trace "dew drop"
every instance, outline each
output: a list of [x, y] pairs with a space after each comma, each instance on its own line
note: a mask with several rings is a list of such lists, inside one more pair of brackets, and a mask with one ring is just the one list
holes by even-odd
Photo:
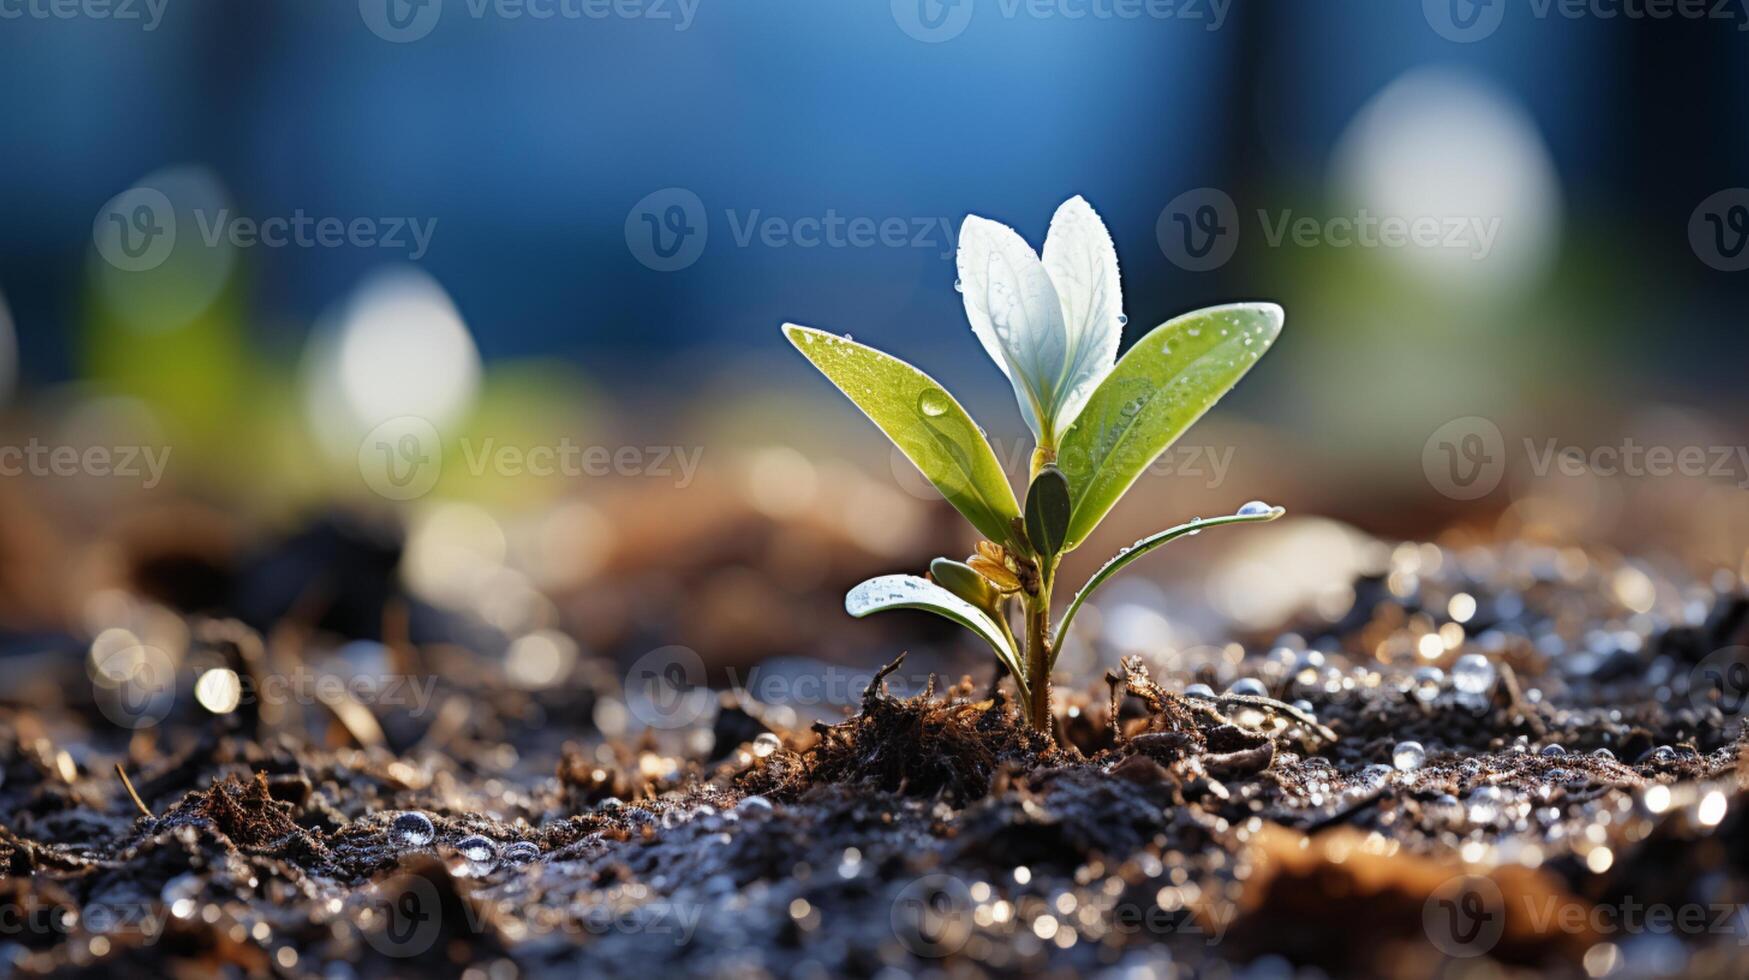
[[1467, 809], [1467, 816], [1472, 823], [1481, 824], [1491, 823], [1499, 815], [1503, 794], [1498, 788], [1490, 785], [1479, 787], [1470, 794]]
[[735, 809], [744, 813], [761, 812], [771, 812], [775, 809], [773, 803], [766, 797], [759, 795], [744, 797], [737, 805]]
[[496, 845], [491, 839], [482, 835], [471, 835], [458, 842], [456, 846], [459, 853], [471, 862], [482, 863], [492, 859], [496, 854]]
[[1185, 696], [1195, 696], [1209, 698], [1214, 697], [1214, 690], [1208, 685], [1200, 683], [1193, 683], [1185, 688], [1183, 692]]
[[781, 748], [781, 739], [776, 734], [769, 732], [762, 732], [753, 741], [753, 754], [761, 759], [771, 756]]
[[923, 391], [919, 397], [918, 408], [923, 415], [929, 417], [940, 417], [947, 412], [949, 405], [948, 398], [943, 391], [933, 388], [928, 388]]
[[1244, 504], [1237, 510], [1236, 515], [1243, 517], [1261, 516], [1269, 513], [1273, 510], [1272, 506], [1262, 500], [1253, 500]]
[[963, 293], [964, 291], [964, 285], [962, 281], [956, 278], [954, 282], [954, 288], [956, 292]]
[[1259, 679], [1246, 677], [1237, 680], [1227, 689], [1227, 694], [1241, 696], [1264, 697], [1268, 695], [1267, 689]]
[[1415, 671], [1413, 677], [1413, 692], [1416, 699], [1424, 703], [1430, 703], [1438, 698], [1444, 678], [1444, 672], [1438, 668], [1429, 666], [1420, 668]]
[[1420, 768], [1425, 761], [1426, 753], [1421, 743], [1412, 740], [1399, 743], [1394, 747], [1392, 761], [1396, 769], [1402, 771], [1410, 771]]
[[1129, 321], [1127, 315], [1120, 313], [1117, 317], [1117, 322], [1120, 328], [1126, 326]]
[[436, 835], [432, 821], [425, 814], [415, 811], [406, 811], [395, 817], [391, 828], [394, 839], [406, 846], [420, 847], [430, 844]]
[[518, 864], [526, 863], [538, 859], [541, 853], [537, 844], [525, 841], [518, 841], [505, 847], [502, 853], [503, 859], [508, 862]]
[[1496, 681], [1496, 671], [1492, 663], [1483, 655], [1471, 653], [1460, 657], [1453, 666], [1451, 674], [1453, 686], [1461, 693], [1473, 695], [1483, 695], [1491, 691]]

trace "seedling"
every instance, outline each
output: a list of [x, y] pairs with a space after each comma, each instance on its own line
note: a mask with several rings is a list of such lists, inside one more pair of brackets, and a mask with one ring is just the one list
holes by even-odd
[[1116, 356], [1124, 324], [1116, 253], [1103, 222], [1078, 195], [1059, 207], [1052, 220], [1041, 259], [1012, 228], [973, 215], [965, 219], [958, 244], [958, 287], [974, 333], [1013, 385], [1022, 416], [1036, 439], [1023, 508], [982, 431], [943, 386], [905, 361], [831, 333], [789, 323], [782, 328], [792, 343], [871, 419], [984, 538], [965, 561], [937, 558], [927, 577], [886, 574], [852, 588], [845, 607], [856, 618], [888, 609], [921, 609], [956, 621], [986, 641], [1014, 679], [1028, 724], [1051, 735], [1051, 669], [1079, 609], [1091, 594], [1123, 568], [1167, 542], [1220, 525], [1273, 521], [1285, 511], [1253, 500], [1231, 515], [1193, 520], [1146, 537], [1117, 553], [1072, 596], [1053, 630], [1050, 612], [1057, 568], [1063, 556], [1080, 546], [1148, 466], [1242, 377], [1276, 339], [1284, 314], [1274, 303], [1245, 303], [1207, 308], [1172, 319], [1139, 339], [1121, 359]]

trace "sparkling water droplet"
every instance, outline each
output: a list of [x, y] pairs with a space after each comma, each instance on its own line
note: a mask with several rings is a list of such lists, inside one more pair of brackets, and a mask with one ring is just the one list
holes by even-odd
[[1370, 764], [1363, 769], [1361, 775], [1363, 780], [1369, 784], [1375, 785], [1385, 782], [1394, 772], [1392, 767], [1380, 764]]
[[526, 863], [538, 859], [542, 853], [535, 843], [524, 841], [519, 841], [510, 844], [503, 849], [502, 858], [508, 862], [518, 864]]
[[1651, 750], [1642, 757], [1641, 762], [1646, 763], [1660, 764], [1673, 762], [1678, 757], [1675, 749], [1667, 745], [1661, 745]]
[[758, 795], [743, 798], [737, 805], [735, 809], [744, 813], [764, 812], [768, 813], [774, 811], [774, 805], [768, 798]]
[[1444, 677], [1443, 671], [1436, 667], [1429, 666], [1416, 669], [1414, 673], [1414, 683], [1413, 692], [1416, 699], [1424, 703], [1435, 701], [1439, 695]]
[[1265, 697], [1269, 694], [1263, 683], [1257, 679], [1248, 677], [1238, 679], [1228, 688], [1227, 693], [1231, 695]]
[[1393, 764], [1397, 770], [1410, 771], [1420, 768], [1426, 757], [1426, 752], [1422, 744], [1416, 741], [1409, 740], [1398, 743], [1393, 750]]
[[468, 860], [475, 863], [484, 863], [493, 859], [496, 855], [497, 850], [495, 842], [486, 836], [476, 834], [468, 836], [457, 843], [456, 847], [459, 853]]
[[927, 417], [940, 417], [948, 411], [949, 402], [945, 392], [934, 388], [928, 388], [923, 391], [919, 397], [918, 407], [920, 412]]
[[1595, 757], [1603, 759], [1612, 760], [1616, 758], [1615, 754], [1608, 748], [1598, 748], [1591, 753]]
[[1126, 315], [1120, 313], [1117, 317], [1117, 322], [1120, 327], [1127, 326], [1129, 319]]
[[1200, 683], [1193, 683], [1185, 688], [1183, 693], [1188, 696], [1214, 697], [1214, 690], [1208, 685]]
[[1484, 655], [1471, 653], [1460, 657], [1453, 666], [1451, 675], [1453, 686], [1461, 693], [1475, 695], [1484, 695], [1492, 690], [1496, 681], [1496, 671], [1492, 663]]
[[1481, 824], [1492, 823], [1499, 814], [1503, 795], [1497, 787], [1488, 785], [1477, 788], [1470, 794], [1467, 807], [1467, 816], [1472, 823]]
[[1543, 747], [1540, 754], [1545, 757], [1565, 755], [1566, 751], [1562, 746], [1552, 743]]
[[425, 814], [415, 811], [406, 811], [397, 816], [393, 822], [391, 830], [394, 839], [406, 846], [420, 847], [430, 844], [435, 837], [435, 830], [432, 822]]
[[1262, 500], [1252, 500], [1242, 505], [1236, 512], [1237, 516], [1245, 517], [1260, 516], [1270, 513], [1274, 508]]
[[753, 755], [762, 758], [770, 757], [782, 747], [781, 739], [776, 734], [769, 732], [762, 732], [753, 740]]
[[1308, 715], [1315, 716], [1315, 707], [1313, 703], [1308, 700], [1302, 698], [1292, 702], [1292, 706], [1304, 713]]
[[962, 281], [956, 278], [954, 282], [954, 288], [956, 292], [963, 293], [964, 291], [964, 285]]

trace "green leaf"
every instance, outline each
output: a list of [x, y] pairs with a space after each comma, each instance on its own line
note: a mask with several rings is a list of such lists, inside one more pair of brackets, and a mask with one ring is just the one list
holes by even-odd
[[1011, 520], [1020, 516], [1019, 506], [1000, 464], [983, 434], [959, 403], [929, 376], [898, 358], [827, 332], [787, 323], [783, 329], [793, 345], [875, 422], [934, 486], [990, 541], [1009, 541]]
[[1259, 523], [1274, 521], [1286, 513], [1282, 507], [1273, 507], [1254, 513], [1245, 512], [1252, 504], [1239, 513], [1206, 519], [1199, 519], [1161, 531], [1137, 541], [1121, 551], [1094, 574], [1074, 597], [1066, 609], [1057, 626], [1051, 646], [1054, 659], [1079, 608], [1092, 593], [1120, 570], [1155, 549], [1177, 538], [1197, 533], [1204, 529], [1234, 524]]
[[1029, 488], [1025, 505], [1025, 526], [1029, 541], [1037, 553], [1046, 558], [1052, 557], [1062, 551], [1071, 516], [1071, 501], [1069, 485], [1061, 470], [1052, 464], [1042, 468]]
[[999, 596], [992, 584], [967, 564], [942, 557], [934, 559], [930, 566], [930, 574], [935, 583], [981, 610], [989, 612], [995, 609]]
[[1079, 547], [1146, 468], [1242, 377], [1275, 340], [1285, 318], [1280, 307], [1269, 303], [1247, 303], [1207, 308], [1172, 319], [1136, 342], [1098, 387], [1061, 442], [1057, 462], [1067, 476], [1074, 495], [1074, 508], [1067, 535], [1067, 548]]
[[1018, 684], [1025, 690], [1025, 675], [1020, 668], [1019, 657], [1010, 645], [1004, 632], [990, 615], [934, 583], [916, 576], [897, 574], [875, 577], [855, 586], [846, 596], [845, 609], [851, 615], [860, 619], [875, 612], [897, 609], [912, 609], [930, 612], [951, 620], [971, 630], [985, 640], [1008, 668]]

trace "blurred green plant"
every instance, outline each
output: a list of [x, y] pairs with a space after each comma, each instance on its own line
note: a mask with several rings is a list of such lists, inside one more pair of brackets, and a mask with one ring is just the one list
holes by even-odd
[[1097, 571], [1070, 600], [1054, 630], [1050, 622], [1054, 579], [1061, 558], [1081, 545], [1149, 465], [1241, 378], [1277, 338], [1283, 322], [1281, 307], [1263, 302], [1217, 306], [1182, 315], [1152, 330], [1117, 359], [1124, 317], [1115, 248], [1100, 218], [1080, 196], [1061, 205], [1052, 220], [1042, 258], [1008, 226], [970, 215], [961, 228], [958, 252], [959, 289], [974, 332], [1013, 385], [1022, 415], [1036, 438], [1023, 508], [982, 430], [943, 386], [905, 361], [831, 333], [789, 323], [782, 328], [792, 344], [867, 415], [985, 538], [965, 561], [936, 558], [927, 577], [898, 574], [872, 578], [849, 591], [845, 608], [855, 617], [892, 609], [919, 609], [948, 618], [982, 637], [1014, 679], [1028, 724], [1050, 737], [1052, 725], [1050, 672], [1076, 614], [1087, 598], [1118, 571], [1167, 542], [1209, 527], [1275, 520], [1285, 511], [1253, 500], [1231, 515], [1185, 523], [1138, 540]]

